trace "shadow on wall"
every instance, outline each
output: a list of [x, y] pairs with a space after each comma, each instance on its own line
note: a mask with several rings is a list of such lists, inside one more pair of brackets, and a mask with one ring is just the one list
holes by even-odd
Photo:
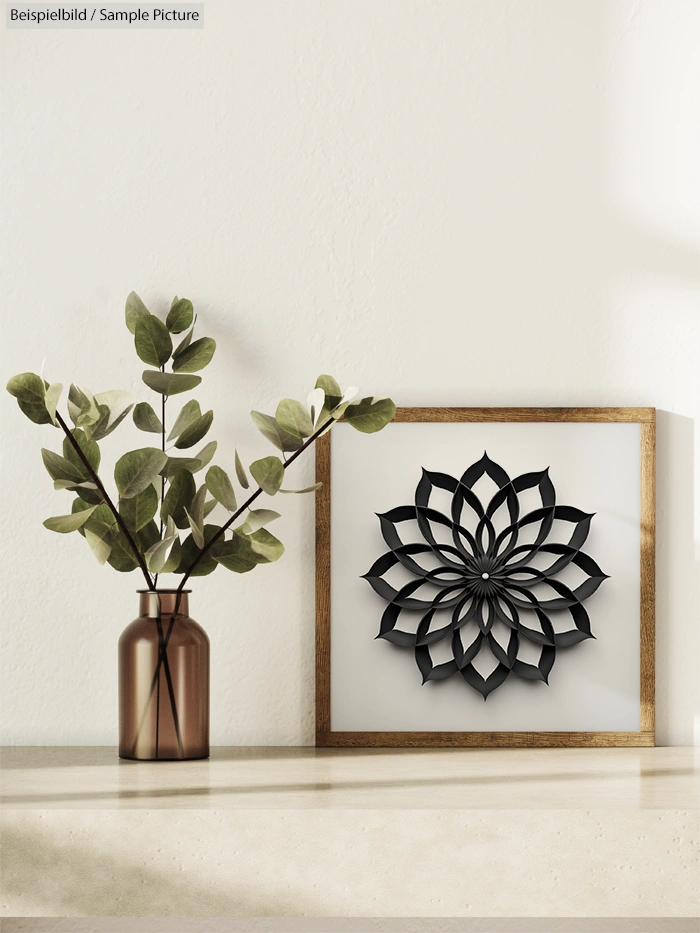
[[313, 915], [315, 911], [291, 890], [272, 891], [267, 881], [256, 890], [242, 890], [232, 876], [228, 891], [206, 887], [200, 878], [193, 878], [172, 858], [158, 867], [137, 862], [139, 849], [135, 841], [132, 862], [128, 863], [100, 849], [75, 840], [63, 845], [49, 839], [46, 830], [23, 830], [7, 825], [3, 827], [2, 877], [3, 881], [3, 910], [17, 915], [54, 914], [61, 916], [224, 916]]
[[[697, 660], [700, 655], [700, 631], [697, 623], [700, 600], [700, 565], [697, 559], [694, 526], [695, 503], [694, 498], [695, 463], [694, 458], [694, 419], [663, 411], [657, 410], [657, 546], [656, 651], [656, 718], [657, 742], [664, 745], [673, 724], [675, 728], [688, 728], [691, 736], [695, 725], [695, 745], [699, 742], [700, 705], [693, 710], [688, 707], [687, 716], [695, 718], [695, 723], [679, 723], [679, 711], [670, 707], [671, 677], [690, 683], [697, 683]], [[669, 656], [675, 640], [683, 640], [686, 652], [674, 652], [676, 669], [671, 674]], [[676, 592], [669, 583], [675, 579], [685, 580], [686, 592]]]

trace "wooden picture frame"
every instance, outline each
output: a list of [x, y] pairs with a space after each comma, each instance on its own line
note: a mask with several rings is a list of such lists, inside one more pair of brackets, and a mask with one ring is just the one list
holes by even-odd
[[338, 732], [331, 729], [331, 437], [331, 431], [316, 443], [316, 480], [323, 484], [317, 494], [316, 509], [316, 746], [323, 747], [601, 747], [611, 746], [646, 747], [655, 743], [655, 408], [402, 408], [397, 410], [395, 422], [631, 422], [640, 424], [641, 503], [640, 554], [640, 728], [638, 732]]

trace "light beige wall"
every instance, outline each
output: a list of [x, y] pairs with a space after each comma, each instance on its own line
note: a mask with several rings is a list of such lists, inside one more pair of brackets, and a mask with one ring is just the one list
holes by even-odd
[[[122, 315], [124, 296], [134, 287], [159, 310], [177, 293], [195, 300], [202, 327], [220, 346], [199, 398], [215, 406], [221, 465], [230, 463], [235, 443], [251, 461], [265, 449], [246, 417], [250, 407], [268, 409], [283, 395], [303, 396], [321, 370], [407, 405], [657, 405], [659, 413], [659, 740], [671, 744], [700, 744], [698, 506], [695, 420], [700, 414], [697, 205], [697, 5], [691, 2], [383, 2], [257, 3], [208, 0], [204, 31], [3, 32], [4, 223], [3, 374], [39, 369], [44, 355], [48, 379], [83, 382], [95, 391], [119, 387], [147, 397]], [[0, 403], [4, 455], [2, 741], [21, 744], [108, 744], [116, 741], [116, 638], [135, 611], [138, 579], [98, 567], [79, 536], [51, 537], [40, 522], [64, 507], [43, 470], [38, 447], [57, 443], [55, 435], [22, 419], [8, 395]], [[219, 573], [197, 582], [191, 608], [213, 642], [213, 742], [293, 744], [312, 741], [313, 675], [313, 504], [305, 497], [288, 497], [278, 530], [289, 551], [280, 563], [243, 577]], [[124, 448], [126, 429], [103, 444], [107, 462]], [[309, 460], [296, 471], [299, 484], [312, 476]]]

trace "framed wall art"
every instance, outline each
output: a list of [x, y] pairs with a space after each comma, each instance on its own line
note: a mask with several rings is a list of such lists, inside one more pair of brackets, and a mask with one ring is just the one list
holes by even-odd
[[404, 408], [372, 442], [341, 423], [317, 443], [317, 540], [316, 745], [325, 746], [647, 746], [654, 744], [655, 409], [651, 408]]

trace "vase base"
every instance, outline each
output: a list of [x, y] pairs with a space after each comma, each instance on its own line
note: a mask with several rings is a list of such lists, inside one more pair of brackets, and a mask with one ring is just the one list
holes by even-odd
[[141, 757], [127, 754], [119, 753], [119, 758], [123, 760], [151, 762], [173, 762], [186, 761], [205, 760], [210, 757], [210, 753], [189, 756], [177, 757]]

